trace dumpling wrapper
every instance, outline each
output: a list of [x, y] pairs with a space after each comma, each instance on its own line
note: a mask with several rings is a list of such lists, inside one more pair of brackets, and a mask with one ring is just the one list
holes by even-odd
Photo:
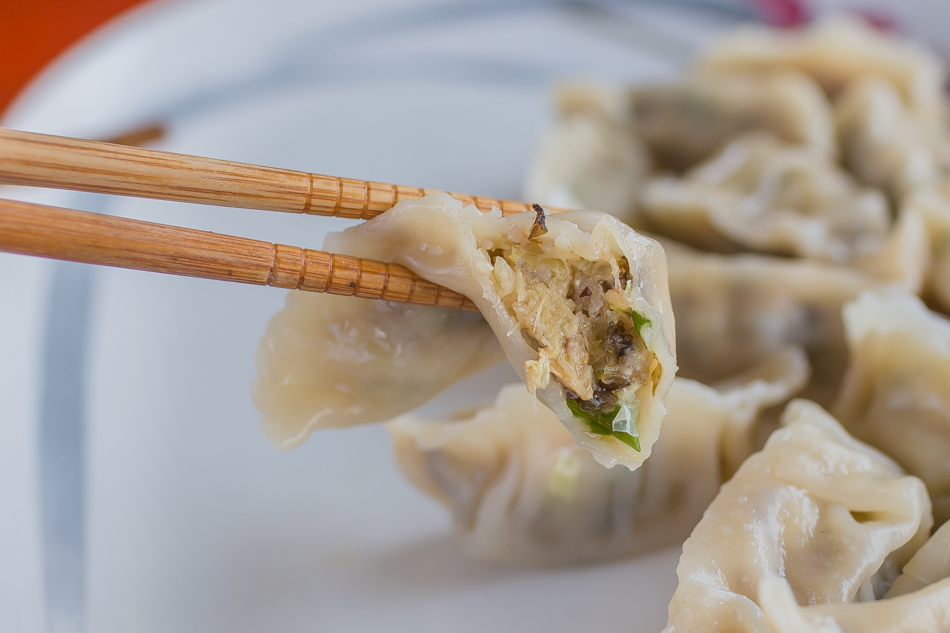
[[789, 345], [801, 345], [807, 352], [814, 373], [804, 395], [829, 407], [837, 394], [848, 360], [841, 311], [844, 304], [858, 297], [862, 291], [885, 287], [882, 283], [849, 268], [816, 261], [787, 259], [754, 254], [728, 255], [701, 253], [664, 239], [668, 262], [671, 299], [676, 316], [678, 362], [681, 375], [708, 384], [723, 380]]
[[[885, 597], [891, 598], [910, 593], [939, 582], [950, 577], [950, 523], [944, 523], [930, 537], [927, 541], [902, 568], [900, 576], [894, 581]], [[950, 612], [950, 603], [947, 608]]]
[[932, 523], [926, 489], [920, 479], [904, 475], [900, 467], [884, 455], [849, 436], [833, 418], [811, 401], [797, 400], [789, 404], [782, 419], [785, 426], [772, 434], [762, 451], [751, 456], [722, 488], [685, 544], [677, 570], [679, 584], [671, 602], [666, 633], [687, 633], [710, 630], [711, 622], [717, 631], [766, 633], [772, 631], [760, 602], [760, 590], [774, 581], [787, 582], [794, 604], [841, 604], [880, 597], [912, 555], [926, 540]]
[[923, 295], [929, 303], [945, 313], [950, 313], [950, 181], [942, 187], [920, 187], [904, 198], [901, 211], [902, 216], [917, 215], [922, 218], [929, 239], [930, 253], [929, 268], [926, 278]]
[[[638, 235], [610, 215], [589, 211], [570, 212], [546, 218], [546, 230], [540, 230], [537, 214], [527, 213], [502, 218], [500, 210], [485, 214], [443, 193], [404, 202], [372, 220], [327, 237], [325, 250], [400, 264], [431, 281], [470, 297], [481, 311], [517, 372], [603, 466], [619, 464], [634, 469], [648, 457], [665, 413], [663, 401], [676, 372], [673, 315], [670, 308], [664, 251], [655, 241]], [[608, 414], [576, 417], [569, 404], [578, 407], [601, 402]], [[455, 344], [447, 343], [431, 351], [451, 366]], [[305, 429], [279, 421], [285, 437], [300, 437]], [[593, 328], [603, 326], [612, 345], [602, 344]], [[425, 324], [421, 322], [415, 336], [426, 337]], [[373, 393], [353, 394], [353, 404]], [[609, 414], [606, 429], [599, 425]], [[567, 295], [577, 292], [576, 301]]]
[[833, 157], [837, 150], [831, 106], [812, 79], [793, 73], [784, 73], [764, 79], [739, 75], [712, 79], [697, 77], [675, 84], [625, 90], [580, 84], [566, 84], [556, 94], [558, 121], [542, 142], [529, 170], [525, 188], [525, 199], [564, 208], [594, 208], [613, 214], [635, 228], [642, 228], [637, 205], [652, 164], [681, 171], [707, 158], [737, 134], [751, 130], [764, 130], [787, 142], [806, 145]]
[[950, 518], [950, 368], [950, 321], [930, 311], [917, 297], [899, 294], [889, 295], [866, 293], [844, 307], [843, 318], [851, 358], [841, 391], [833, 410], [844, 426], [855, 436], [889, 455], [911, 474], [920, 477], [927, 486], [933, 501], [935, 517], [939, 525]]
[[835, 103], [835, 119], [842, 150], [844, 164], [863, 182], [884, 189], [896, 203], [900, 203], [902, 197], [920, 187], [935, 185], [945, 181], [950, 173], [950, 134], [943, 118], [909, 109], [894, 86], [879, 76], [873, 75], [856, 80], [847, 86]]
[[935, 113], [943, 111], [946, 70], [938, 57], [909, 41], [904, 41], [883, 33], [858, 19], [841, 16], [819, 22], [810, 28], [798, 30], [780, 30], [762, 27], [750, 27], [733, 31], [704, 51], [697, 60], [696, 67], [701, 72], [745, 72], [770, 73], [793, 70], [812, 76], [831, 95], [835, 95], [854, 79], [869, 75], [878, 75], [886, 79], [898, 92], [909, 107]]
[[500, 562], [546, 564], [579, 563], [635, 555], [684, 541], [719, 488], [752, 451], [757, 420], [762, 410], [786, 401], [807, 382], [808, 368], [803, 351], [791, 347], [718, 389], [688, 379], [676, 378], [667, 398], [668, 411], [651, 459], [637, 470], [605, 469], [579, 447], [550, 410], [536, 405], [520, 384], [503, 388], [494, 404], [461, 419], [427, 420], [409, 414], [389, 424], [399, 467], [414, 485], [443, 503], [451, 513], [456, 539], [468, 556]]
[[[599, 107], [583, 108], [578, 105], [573, 108], [562, 101], [562, 110], [554, 126], [542, 140], [530, 166], [524, 189], [524, 199], [559, 208], [584, 208], [601, 210], [629, 223], [633, 222], [638, 197], [646, 181], [651, 162], [646, 147], [629, 125]], [[571, 101], [570, 97], [562, 91], [562, 100]]]
[[697, 247], [724, 252], [753, 251], [783, 254], [847, 264], [882, 247], [891, 224], [887, 200], [879, 192], [859, 187], [826, 153], [814, 147], [785, 144], [769, 134], [750, 133], [736, 139], [707, 161], [680, 177], [657, 178], [650, 181], [641, 198], [641, 208], [651, 230]]
[[950, 524], [945, 524], [933, 534], [908, 562], [883, 599], [869, 602], [798, 606], [786, 582], [774, 578], [762, 583], [759, 592], [759, 602], [774, 633], [945, 633], [950, 632]]
[[258, 376], [252, 387], [253, 400], [262, 417], [263, 434], [278, 448], [289, 449], [301, 444], [314, 429], [342, 427], [388, 420], [420, 406], [453, 383], [501, 361], [505, 357], [491, 329], [478, 313], [304, 292], [290, 292], [285, 307], [271, 319], [257, 353]]
[[789, 143], [814, 147], [832, 157], [837, 154], [832, 109], [820, 88], [807, 76], [793, 72], [779, 72], [762, 77], [738, 73], [725, 73], [714, 76], [694, 75], [677, 84], [633, 89], [631, 93], [629, 106], [635, 130], [646, 143], [657, 165], [675, 171], [683, 171], [710, 157], [738, 134], [756, 130], [768, 132]]

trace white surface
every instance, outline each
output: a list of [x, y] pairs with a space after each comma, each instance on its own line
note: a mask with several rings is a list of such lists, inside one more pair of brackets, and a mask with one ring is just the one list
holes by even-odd
[[[254, 375], [254, 352], [267, 320], [282, 304], [283, 291], [113, 270], [95, 271], [85, 380], [87, 432], [87, 623], [89, 631], [487, 630], [624, 630], [636, 619], [644, 630], [661, 628], [675, 581], [676, 550], [635, 561], [578, 569], [543, 569], [481, 565], [463, 559], [451, 543], [444, 510], [409, 486], [397, 472], [383, 427], [321, 432], [296, 451], [281, 454], [263, 440], [247, 388]], [[170, 124], [162, 148], [325, 173], [518, 198], [524, 168], [550, 117], [549, 82], [561, 76], [597, 76], [610, 79], [672, 76], [677, 62], [637, 49], [611, 13], [575, 12], [535, 4], [518, 10], [500, 2], [493, 11], [453, 2], [403, 4], [239, 1], [158, 4], [147, 7], [93, 37], [39, 81], [4, 121], [13, 128], [101, 137], [156, 118]], [[19, 347], [0, 360], [22, 412], [0, 441], [0, 475], [2, 507], [23, 511], [0, 519], [0, 629], [37, 630], [44, 621], [36, 504], [35, 443], [44, 284], [30, 282], [19, 269], [47, 269], [46, 264], [11, 257], [0, 261], [5, 284], [18, 279], [16, 315], [0, 315], [27, 334], [9, 339]], [[131, 200], [108, 201], [108, 212], [306, 246], [320, 246], [324, 232], [344, 221]], [[513, 372], [505, 367], [445, 393], [437, 409], [490, 400]], [[72, 194], [53, 194], [62, 206], [82, 206], [83, 200]], [[681, 52], [682, 47], [658, 38], [647, 48]], [[468, 6], [465, 20], [449, 14]]]
[[[88, 631], [333, 631], [659, 630], [675, 583], [676, 549], [638, 560], [578, 569], [542, 569], [481, 565], [462, 559], [450, 542], [446, 513], [399, 477], [382, 427], [320, 432], [294, 452], [280, 453], [265, 443], [247, 389], [254, 376], [254, 350], [268, 318], [281, 306], [283, 291], [113, 270], [96, 271], [86, 374]], [[265, 0], [184, 0], [149, 5], [90, 38], [40, 79], [3, 122], [15, 128], [82, 136], [106, 136], [157, 119], [170, 124], [165, 149], [340, 175], [517, 198], [524, 168], [549, 118], [548, 84], [560, 76], [639, 80], [672, 76], [690, 49], [644, 25], [675, 23], [682, 42], [709, 33], [709, 22], [644, 13], [638, 26], [619, 19], [610, 10], [571, 11], [537, 2], [469, 5], [458, 1], [428, 2]], [[0, 630], [36, 631], [44, 627], [35, 458], [44, 310], [48, 292], [49, 263], [0, 255], [0, 622]], [[131, 200], [110, 201], [109, 212], [312, 247], [342, 221]], [[436, 408], [490, 399], [510, 369], [449, 390]], [[73, 194], [45, 194], [63, 207], [83, 204]]]
[[40, 563], [40, 548], [36, 477], [36, 425], [39, 402], [38, 388], [41, 359], [41, 341], [46, 287], [50, 263], [0, 253], [0, 397], [0, 531], [0, 627], [5, 630], [36, 631], [43, 626]]

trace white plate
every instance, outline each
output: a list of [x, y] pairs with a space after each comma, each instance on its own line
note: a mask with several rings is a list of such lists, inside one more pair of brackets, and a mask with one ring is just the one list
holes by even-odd
[[[7, 257], [0, 258], [0, 412], [0, 506], [13, 512], [0, 518], [0, 626], [3, 630], [80, 629], [99, 631], [443, 631], [658, 630], [664, 623], [679, 548], [635, 560], [571, 569], [492, 566], [465, 561], [452, 545], [445, 511], [406, 483], [395, 468], [387, 436], [381, 426], [318, 433], [295, 452], [278, 453], [262, 437], [247, 388], [254, 376], [254, 352], [267, 320], [283, 304], [283, 291]], [[164, 149], [353, 177], [517, 198], [526, 164], [550, 117], [549, 88], [558, 77], [594, 77], [614, 82], [675, 76], [693, 45], [732, 20], [724, 14], [530, 1], [469, 4], [455, 1], [391, 4], [380, 0], [340, 3], [297, 0], [216, 0], [151, 4], [92, 37], [44, 76], [5, 119], [8, 127], [99, 138], [156, 119], [169, 125]], [[19, 193], [41, 201], [311, 247], [344, 221], [52, 192]], [[503, 367], [443, 395], [430, 409], [488, 400], [513, 373]], [[40, 527], [42, 498], [56, 501], [45, 512], [62, 512], [67, 524], [54, 557]], [[59, 417], [83, 444], [50, 445]], [[44, 595], [43, 565], [54, 575]], [[49, 491], [50, 481], [64, 484], [59, 496]]]

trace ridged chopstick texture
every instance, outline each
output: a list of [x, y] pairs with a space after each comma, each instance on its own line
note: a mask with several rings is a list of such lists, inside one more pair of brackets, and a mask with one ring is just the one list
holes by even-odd
[[467, 297], [421, 278], [399, 265], [210, 232], [14, 201], [0, 200], [0, 251], [101, 265], [236, 282], [473, 311], [478, 310]]
[[[0, 129], [0, 183], [72, 190], [244, 208], [360, 219], [375, 217], [402, 200], [419, 198], [439, 190], [336, 177], [100, 142]], [[456, 193], [449, 194], [485, 212], [496, 206], [506, 215], [530, 211], [530, 205], [520, 202]]]

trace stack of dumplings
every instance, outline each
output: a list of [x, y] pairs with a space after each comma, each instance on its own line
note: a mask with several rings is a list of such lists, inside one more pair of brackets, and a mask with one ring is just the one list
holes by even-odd
[[[525, 199], [545, 205], [600, 211], [483, 213], [442, 193], [401, 203], [378, 218], [327, 238], [327, 250], [394, 262], [472, 299], [484, 315], [296, 293], [271, 323], [259, 350], [254, 396], [268, 437], [279, 447], [294, 447], [316, 429], [388, 421], [398, 464], [410, 482], [448, 508], [457, 542], [467, 555], [485, 560], [534, 564], [575, 564], [614, 559], [683, 544], [666, 633], [757, 633], [950, 631], [950, 436], [950, 322], [942, 313], [950, 312], [950, 143], [944, 66], [932, 53], [854, 20], [838, 18], [796, 32], [750, 28], [730, 34], [701, 55], [681, 81], [670, 85], [616, 88], [570, 85], [557, 92], [558, 122], [542, 142], [526, 182]], [[524, 383], [503, 387], [494, 403], [444, 419], [423, 419], [412, 411], [450, 385], [507, 357]]]
[[[635, 165], [627, 181], [610, 182], [609, 212], [663, 243], [668, 258], [671, 298], [676, 318], [678, 377], [714, 384], [792, 344], [806, 352], [811, 375], [773, 433], [722, 487], [686, 541], [678, 569], [679, 584], [669, 608], [668, 632], [719, 631], [769, 633], [908, 631], [950, 631], [950, 527], [939, 528], [950, 518], [950, 323], [943, 314], [950, 312], [950, 135], [943, 63], [928, 51], [879, 32], [856, 20], [837, 18], [804, 30], [777, 32], [755, 27], [728, 36], [703, 53], [680, 84], [622, 90], [576, 85], [563, 87], [558, 94], [559, 121], [532, 167], [525, 195], [543, 202], [587, 206], [585, 182], [598, 180], [598, 163]], [[563, 130], [582, 121], [633, 139], [577, 148]], [[543, 176], [568, 160], [573, 167], [552, 184]], [[767, 416], [758, 423], [760, 439], [772, 429]], [[639, 159], [620, 148], [638, 146]]]

